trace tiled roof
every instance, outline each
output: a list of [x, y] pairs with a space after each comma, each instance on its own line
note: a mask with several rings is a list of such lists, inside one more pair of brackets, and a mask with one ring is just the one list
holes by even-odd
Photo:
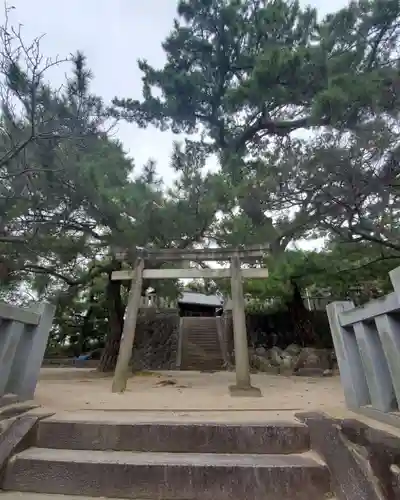
[[194, 292], [182, 292], [181, 296], [178, 300], [179, 303], [190, 304], [195, 304], [200, 305], [217, 307], [222, 306], [224, 302], [223, 298], [216, 295], [208, 295], [200, 293]]

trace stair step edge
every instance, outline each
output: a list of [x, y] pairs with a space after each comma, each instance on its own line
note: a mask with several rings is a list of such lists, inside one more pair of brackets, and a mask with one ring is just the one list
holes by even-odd
[[162, 420], [158, 421], [148, 420], [133, 422], [125, 417], [120, 417], [120, 421], [113, 418], [104, 418], [104, 417], [93, 419], [79, 412], [76, 414], [72, 413], [51, 416], [41, 421], [38, 427], [44, 427], [48, 424], [70, 424], [95, 425], [123, 426], [136, 427], [148, 426], [157, 427], [168, 427], [181, 428], [184, 424], [184, 427], [219, 427], [240, 429], [259, 428], [263, 429], [272, 428], [283, 428], [308, 429], [307, 425], [300, 421], [293, 418], [292, 420], [272, 420], [264, 422], [231, 422], [206, 420], [190, 421], [184, 423], [174, 420]]
[[317, 460], [315, 454], [308, 452], [284, 455], [278, 454], [230, 454], [147, 452], [117, 451], [77, 450], [54, 449], [48, 448], [30, 448], [14, 456], [10, 463], [11, 468], [14, 461], [33, 461], [59, 463], [80, 463], [103, 464], [107, 463], [114, 464], [123, 464], [135, 466], [161, 466], [222, 467], [259, 467], [263, 468], [326, 467], [321, 461]]

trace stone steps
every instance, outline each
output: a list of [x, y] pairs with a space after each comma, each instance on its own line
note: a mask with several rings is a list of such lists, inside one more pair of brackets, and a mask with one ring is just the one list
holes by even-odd
[[[30, 493], [18, 492], [0, 492], [0, 500], [93, 500], [93, 497], [86, 496], [64, 495], [45, 494], [37, 493], [39, 494], [28, 492]], [[120, 498], [102, 497], [97, 497], [97, 500], [124, 500]], [[140, 498], [136, 500], [141, 500]]]
[[309, 450], [309, 435], [308, 428], [303, 424], [295, 422], [280, 422], [264, 424], [251, 423], [243, 424], [156, 422], [151, 423], [105, 422], [50, 418], [39, 423], [36, 446], [42, 448], [81, 450], [97, 450], [166, 452], [185, 453], [194, 451], [198, 453], [271, 454], [279, 454], [300, 453]]
[[186, 348], [188, 351], [192, 351], [196, 352], [200, 350], [208, 352], [212, 354], [218, 354], [219, 350], [219, 344], [214, 341], [206, 341], [199, 336], [198, 338], [190, 338], [186, 340], [187, 344]]
[[183, 318], [182, 332], [183, 336], [182, 355], [181, 370], [221, 370], [223, 367], [223, 360], [218, 338], [216, 318]]
[[192, 326], [196, 326], [199, 325], [198, 319], [199, 320], [200, 319], [202, 323], [200, 324], [204, 325], [208, 325], [206, 324], [212, 325], [215, 319], [215, 317], [207, 316], [200, 316], [202, 317], [196, 316], [185, 316], [184, 319], [187, 324]]
[[205, 500], [266, 500], [305, 500], [310, 498], [317, 499], [329, 490], [329, 471], [306, 454], [278, 455], [250, 455], [187, 453], [165, 453], [50, 449], [40, 448], [31, 448], [13, 457], [8, 466], [4, 476], [3, 489], [39, 493], [117, 497], [134, 499], [143, 498], [182, 500], [201, 498]]
[[97, 498], [149, 500], [291, 500], [326, 499], [330, 489], [329, 469], [309, 450], [309, 431], [306, 425], [296, 420], [261, 423], [177, 422], [130, 422], [125, 418], [107, 420], [87, 419], [85, 414], [66, 414], [46, 418], [38, 423], [36, 436], [32, 436], [34, 446], [15, 454], [8, 463], [0, 477], [0, 485], [7, 500], [44, 500], [46, 494], [57, 500], [57, 495], [65, 495]]
[[[93, 497], [83, 496], [68, 495], [40, 494], [17, 492], [0, 492], [0, 500], [93, 500]], [[115, 498], [107, 497], [109, 498], [101, 497], [97, 497], [97, 500], [124, 500], [120, 498], [119, 499]], [[337, 500], [333, 497], [329, 497], [329, 499], [323, 499], [326, 500]], [[138, 500], [145, 500], [143, 499], [135, 499]]]

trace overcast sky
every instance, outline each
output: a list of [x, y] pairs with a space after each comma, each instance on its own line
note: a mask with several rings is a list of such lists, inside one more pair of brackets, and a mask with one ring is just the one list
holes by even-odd
[[[9, 5], [15, 6], [12, 16], [12, 23], [22, 23], [24, 38], [28, 41], [39, 35], [45, 34], [42, 43], [43, 53], [47, 56], [65, 56], [77, 50], [83, 51], [88, 58], [88, 63], [94, 74], [93, 91], [109, 102], [114, 96], [141, 98], [141, 73], [137, 67], [137, 58], [147, 58], [152, 65], [161, 66], [164, 61], [164, 54], [160, 45], [171, 29], [176, 10], [177, 0], [70, 0], [66, 1], [46, 0], [9, 0]], [[169, 132], [161, 132], [153, 128], [140, 130], [133, 125], [121, 123], [115, 133], [139, 167], [151, 157], [157, 161], [159, 172], [167, 183], [171, 175], [169, 167], [169, 157], [174, 136]], [[327, 13], [327, 4], [330, 10], [336, 10], [348, 3], [347, 0], [312, 0], [306, 2], [318, 8], [321, 13]], [[55, 84], [60, 84], [67, 68], [64, 66], [51, 74]]]

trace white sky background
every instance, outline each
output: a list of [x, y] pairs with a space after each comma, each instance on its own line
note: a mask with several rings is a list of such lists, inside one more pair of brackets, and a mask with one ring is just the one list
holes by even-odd
[[[122, 97], [141, 98], [141, 73], [137, 66], [137, 58], [147, 59], [152, 66], [161, 67], [165, 59], [161, 44], [172, 28], [173, 19], [176, 14], [177, 0], [70, 0], [66, 2], [53, 0], [8, 0], [9, 5], [15, 6], [11, 16], [12, 24], [22, 23], [23, 27], [23, 36], [27, 42], [38, 36], [45, 34], [41, 44], [43, 54], [50, 57], [64, 57], [80, 49], [87, 57], [89, 66], [94, 74], [92, 91], [108, 102], [115, 96]], [[163, 177], [164, 182], [168, 184], [173, 175], [169, 165], [172, 142], [176, 137], [170, 131], [162, 132], [152, 127], [142, 130], [131, 124], [121, 123], [114, 133], [122, 142], [126, 151], [133, 158], [138, 169], [151, 158], [157, 161], [159, 174]], [[300, 2], [317, 7], [321, 15], [334, 11], [346, 5], [349, 1], [343, 0], [307, 0]], [[55, 86], [63, 81], [67, 66], [61, 66], [51, 72], [51, 78]], [[1, 11], [2, 23], [5, 15]]]

